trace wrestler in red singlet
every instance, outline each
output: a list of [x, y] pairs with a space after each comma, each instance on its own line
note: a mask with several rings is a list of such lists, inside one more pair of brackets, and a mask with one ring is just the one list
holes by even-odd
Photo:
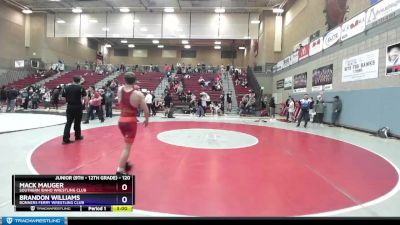
[[125, 86], [122, 86], [118, 91], [118, 97], [121, 113], [118, 125], [121, 132], [124, 138], [125, 146], [121, 155], [118, 168], [117, 169], [117, 174], [125, 174], [130, 167], [129, 163], [127, 162], [131, 149], [133, 143], [136, 135], [137, 125], [138, 119], [137, 121], [138, 106], [140, 105], [144, 112], [145, 118], [144, 124], [145, 128], [148, 125], [149, 111], [144, 99], [144, 95], [139, 91], [136, 90], [134, 86], [136, 79], [133, 73], [125, 73]]

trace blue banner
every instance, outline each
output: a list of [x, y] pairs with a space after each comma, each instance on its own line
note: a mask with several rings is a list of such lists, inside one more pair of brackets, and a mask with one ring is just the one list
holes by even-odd
[[5, 225], [40, 225], [44, 224], [59, 225], [64, 225], [64, 217], [2, 217], [2, 224]]

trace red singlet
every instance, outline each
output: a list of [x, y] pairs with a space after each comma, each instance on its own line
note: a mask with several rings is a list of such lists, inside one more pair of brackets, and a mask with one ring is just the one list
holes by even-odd
[[131, 94], [134, 92], [134, 89], [130, 90], [132, 91], [127, 92], [124, 87], [122, 87], [121, 92], [121, 97], [120, 106], [121, 114], [120, 116], [118, 125], [121, 132], [124, 137], [125, 143], [130, 144], [132, 144], [134, 140], [136, 135], [137, 125], [137, 112], [138, 112], [137, 108], [133, 107], [130, 103]]

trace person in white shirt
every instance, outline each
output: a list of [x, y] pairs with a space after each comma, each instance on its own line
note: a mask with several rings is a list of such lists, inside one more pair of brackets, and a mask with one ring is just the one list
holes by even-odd
[[149, 110], [150, 113], [151, 111], [151, 109], [153, 101], [153, 97], [150, 92], [150, 91], [145, 92], [147, 93], [145, 97], [145, 102]]
[[289, 122], [293, 122], [293, 118], [294, 120], [293, 116], [295, 108], [295, 106], [293, 98], [290, 98], [289, 101], [288, 112], [289, 116], [288, 120]]
[[299, 127], [302, 120], [304, 119], [305, 123], [304, 127], [305, 127], [306, 129], [309, 118], [309, 113], [311, 102], [311, 101], [308, 96], [308, 94], [306, 94], [302, 97], [304, 98], [300, 100], [301, 111], [297, 125], [297, 127]]

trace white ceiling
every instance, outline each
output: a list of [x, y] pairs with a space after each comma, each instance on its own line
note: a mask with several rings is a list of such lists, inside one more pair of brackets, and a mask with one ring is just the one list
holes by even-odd
[[89, 12], [93, 13], [98, 12], [119, 12], [119, 8], [123, 7], [127, 7], [131, 9], [131, 11], [161, 11], [166, 7], [174, 7], [176, 12], [213, 12], [216, 7], [224, 7], [227, 13], [232, 12], [260, 12], [263, 10], [271, 10], [272, 7], [277, 7], [287, 2], [287, 0], [61, 0], [56, 2], [53, 0], [3, 0], [18, 7], [27, 7], [35, 11], [43, 11], [51, 13], [66, 12], [71, 12], [72, 7], [81, 7], [84, 12]]

